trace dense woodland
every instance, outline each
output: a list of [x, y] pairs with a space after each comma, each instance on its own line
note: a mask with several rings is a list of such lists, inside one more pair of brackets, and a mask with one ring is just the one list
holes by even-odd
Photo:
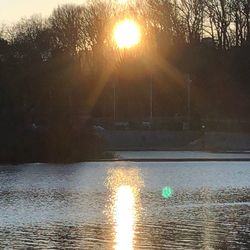
[[[48, 18], [44, 19], [38, 15], [23, 19], [13, 25], [0, 25], [0, 79], [1, 155], [2, 161], [59, 160], [80, 160], [84, 157], [93, 158], [101, 153], [101, 143], [99, 138], [93, 134], [87, 120], [100, 117], [113, 119], [113, 86], [117, 87], [117, 119], [121, 121], [146, 120], [149, 116], [150, 82], [153, 78], [153, 108], [155, 117], [163, 117], [186, 116], [187, 74], [192, 81], [191, 96], [192, 116], [204, 118], [249, 120], [250, 114], [250, 0], [151, 0], [131, 1], [124, 6], [112, 1], [99, 1], [90, 1], [84, 5], [63, 5], [56, 8]], [[132, 18], [139, 23], [142, 31], [142, 42], [136, 47], [129, 50], [119, 50], [113, 40], [113, 29], [117, 21], [126, 18]]]

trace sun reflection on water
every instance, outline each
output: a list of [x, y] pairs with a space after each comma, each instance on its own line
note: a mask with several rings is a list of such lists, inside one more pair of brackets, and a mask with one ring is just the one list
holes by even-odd
[[116, 195], [114, 215], [116, 233], [115, 248], [117, 250], [133, 250], [134, 227], [135, 225], [135, 199], [132, 187], [128, 186], [120, 186], [117, 191]]
[[117, 168], [111, 170], [108, 175], [107, 184], [108, 188], [111, 190], [112, 194], [111, 200], [109, 205], [108, 214], [111, 220], [112, 220], [114, 236], [114, 250], [133, 250], [136, 241], [135, 236], [136, 224], [138, 221], [140, 213], [140, 188], [143, 186], [143, 182], [141, 178], [139, 169], [133, 168], [134, 169], [126, 168]]

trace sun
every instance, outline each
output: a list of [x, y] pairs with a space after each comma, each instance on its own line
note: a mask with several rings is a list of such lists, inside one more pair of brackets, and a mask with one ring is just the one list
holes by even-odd
[[129, 19], [125, 19], [117, 24], [114, 29], [114, 39], [117, 45], [120, 49], [128, 49], [135, 46], [140, 43], [141, 37], [141, 31], [139, 25], [134, 21]]

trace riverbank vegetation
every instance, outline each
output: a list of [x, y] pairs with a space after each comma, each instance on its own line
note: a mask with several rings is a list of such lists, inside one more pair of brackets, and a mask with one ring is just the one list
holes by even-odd
[[[250, 103], [250, 0], [180, 0], [153, 0], [131, 1], [124, 5], [119, 5], [113, 1], [97, 1], [88, 1], [85, 5], [63, 5], [56, 8], [47, 19], [37, 15], [23, 19], [13, 25], [1, 26], [0, 31], [0, 132], [1, 136], [0, 161], [5, 162], [26, 161], [75, 161], [100, 157], [104, 149], [101, 142], [88, 121], [97, 117], [111, 118], [113, 114], [113, 87], [116, 86], [117, 94], [117, 119], [122, 121], [145, 120], [149, 115], [149, 97], [150, 81], [153, 80], [154, 116], [161, 117], [185, 116], [187, 97], [187, 79], [191, 81], [191, 97], [192, 116], [201, 118], [249, 120]], [[126, 17], [134, 18], [140, 25], [142, 33], [142, 41], [140, 45], [128, 51], [121, 51], [116, 48], [113, 39], [113, 28], [116, 22]]]

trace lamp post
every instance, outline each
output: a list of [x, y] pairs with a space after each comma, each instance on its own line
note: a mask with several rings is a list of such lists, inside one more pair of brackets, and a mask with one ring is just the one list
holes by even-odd
[[151, 71], [150, 78], [150, 120], [152, 126], [153, 118], [153, 74]]
[[188, 74], [187, 77], [187, 126], [188, 130], [190, 130], [191, 114], [191, 88], [192, 80], [190, 74]]
[[113, 86], [113, 120], [115, 124], [116, 118], [116, 84], [114, 81]]

